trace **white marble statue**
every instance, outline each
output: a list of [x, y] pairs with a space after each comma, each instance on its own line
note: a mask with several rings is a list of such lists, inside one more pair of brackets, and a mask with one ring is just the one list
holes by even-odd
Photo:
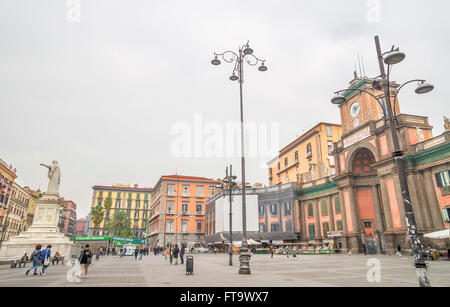
[[423, 142], [425, 139], [423, 131], [418, 127], [416, 127], [416, 134], [418, 138], [418, 142]]
[[44, 167], [48, 168], [48, 174], [49, 182], [48, 186], [47, 193], [56, 194], [60, 193], [59, 192], [60, 176], [60, 167], [58, 166], [58, 162], [54, 160], [53, 162], [52, 160], [52, 165], [50, 166], [43, 164], [39, 164]]

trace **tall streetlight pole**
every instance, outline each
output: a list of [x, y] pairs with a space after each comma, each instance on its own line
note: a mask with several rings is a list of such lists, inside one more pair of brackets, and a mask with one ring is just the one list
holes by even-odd
[[[385, 104], [374, 95], [368, 91], [355, 89], [347, 89], [336, 92], [336, 96], [332, 98], [331, 102], [335, 104], [340, 105], [346, 102], [346, 98], [339, 93], [349, 90], [354, 90], [371, 94], [382, 107], [385, 118], [388, 117], [390, 129], [394, 146], [394, 150], [392, 154], [399, 178], [405, 212], [406, 224], [408, 230], [409, 242], [413, 253], [416, 271], [418, 278], [420, 287], [431, 287], [430, 282], [428, 277], [427, 268], [422, 250], [416, 222], [410, 197], [405, 169], [404, 155], [399, 143], [397, 131], [397, 124], [391, 102], [390, 91], [390, 72], [391, 66], [401, 62], [406, 55], [393, 47], [390, 52], [382, 53], [378, 35], [375, 37], [375, 42], [379, 64], [381, 81], [375, 80], [373, 84], [374, 89], [384, 90]], [[415, 91], [418, 95], [430, 92], [435, 87], [422, 80], [412, 80], [404, 83], [400, 86], [394, 99], [394, 103], [400, 89], [405, 85], [417, 81], [419, 83]], [[385, 68], [385, 63], [387, 66], [387, 74]]]
[[[251, 49], [248, 41], [247, 44], [239, 47], [238, 53], [231, 51], [226, 51], [222, 53], [214, 53], [215, 57], [211, 62], [214, 65], [220, 65], [221, 61], [217, 57], [221, 56], [223, 60], [229, 63], [236, 63], [230, 78], [231, 81], [239, 81], [240, 91], [240, 121], [241, 143], [241, 156], [242, 178], [242, 206], [243, 228], [243, 236], [240, 251], [240, 265], [239, 274], [250, 274], [250, 258], [248, 252], [248, 247], [246, 225], [246, 192], [245, 169], [244, 133], [243, 99], [243, 66], [244, 60], [248, 65], [254, 66], [261, 62], [261, 64], [258, 68], [258, 70], [264, 72], [268, 68], [264, 65], [265, 61], [258, 58], [253, 54], [253, 49]], [[238, 76], [235, 75], [237, 71]]]

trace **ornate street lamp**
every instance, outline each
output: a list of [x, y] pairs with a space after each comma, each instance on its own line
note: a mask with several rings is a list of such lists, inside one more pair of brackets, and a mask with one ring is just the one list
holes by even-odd
[[[244, 45], [239, 47], [238, 53], [231, 51], [226, 51], [222, 53], [214, 53], [215, 57], [211, 62], [214, 65], [220, 65], [220, 60], [216, 57], [221, 56], [223, 60], [229, 63], [234, 63], [233, 75], [229, 79], [233, 81], [239, 80], [240, 92], [240, 119], [241, 141], [241, 156], [242, 178], [242, 205], [243, 227], [243, 236], [240, 251], [240, 265], [239, 274], [251, 274], [249, 263], [250, 261], [250, 257], [248, 253], [248, 247], [246, 225], [246, 192], [245, 169], [244, 138], [243, 98], [243, 67], [244, 61], [251, 66], [255, 66], [261, 62], [258, 70], [263, 72], [267, 71], [267, 67], [264, 65], [265, 61], [258, 58], [253, 54], [253, 50], [249, 46], [249, 41]], [[234, 76], [236, 72], [238, 76]]]
[[[394, 147], [394, 151], [392, 154], [398, 173], [402, 194], [409, 240], [414, 256], [415, 265], [420, 287], [431, 287], [428, 277], [427, 268], [422, 251], [420, 239], [418, 233], [417, 226], [412, 206], [406, 177], [404, 155], [400, 148], [397, 132], [397, 123], [395, 119], [395, 112], [392, 108], [390, 94], [390, 76], [391, 66], [401, 62], [406, 56], [404, 53], [400, 52], [398, 48], [382, 54], [378, 36], [375, 36], [375, 41], [379, 63], [381, 80], [375, 79], [372, 85], [374, 89], [380, 90], [384, 90], [385, 103], [378, 98], [373, 94], [367, 91], [359, 89], [346, 89], [335, 92], [336, 96], [331, 99], [331, 103], [339, 105], [345, 103], [346, 99], [340, 94], [347, 91], [355, 91], [364, 92], [372, 96], [381, 106], [383, 110], [385, 119], [388, 117]], [[406, 85], [413, 82], [419, 82], [415, 92], [419, 94], [427, 93], [433, 90], [435, 86], [425, 83], [425, 80], [411, 80], [402, 84], [398, 89], [394, 99], [394, 105], [399, 91]], [[384, 64], [387, 64], [387, 75], [386, 70]]]

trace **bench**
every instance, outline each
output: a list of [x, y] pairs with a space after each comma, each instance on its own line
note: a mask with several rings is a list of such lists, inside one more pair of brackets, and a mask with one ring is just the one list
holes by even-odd
[[[21, 260], [4, 260], [0, 261], [0, 268], [17, 268], [20, 261]], [[31, 261], [29, 261], [28, 261], [24, 264], [27, 265], [25, 264]]]

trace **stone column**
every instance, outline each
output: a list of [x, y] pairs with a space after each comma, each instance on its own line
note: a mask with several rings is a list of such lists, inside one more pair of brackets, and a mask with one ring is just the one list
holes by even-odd
[[386, 178], [384, 177], [380, 177], [380, 190], [382, 199], [381, 200], [385, 217], [386, 225], [386, 230], [388, 231], [392, 231], [393, 227], [392, 220], [389, 197], [388, 196], [386, 184], [385, 182]]
[[321, 228], [320, 221], [320, 216], [319, 205], [319, 201], [320, 200], [316, 199], [314, 201], [315, 220], [315, 228], [316, 234], [315, 232], [315, 237], [319, 239], [322, 238]]
[[376, 224], [377, 244], [377, 248], [379, 253], [383, 253], [383, 249], [384, 235], [384, 231], [385, 231], [383, 222], [383, 218], [381, 212], [381, 208], [380, 201], [378, 195], [377, 186], [375, 185], [371, 187], [373, 203], [374, 207], [375, 219]]
[[436, 230], [444, 229], [445, 225], [442, 217], [441, 208], [436, 193], [433, 175], [432, 168], [429, 168], [424, 171], [425, 179], [425, 189], [432, 215], [433, 222]]
[[355, 194], [355, 190], [352, 186], [348, 188], [349, 193], [350, 209], [351, 211], [350, 215], [352, 220], [353, 228], [353, 229], [355, 233], [359, 233], [361, 228], [360, 226], [360, 222], [358, 206], [357, 206]]
[[334, 217], [333, 202], [333, 197], [334, 196], [330, 195], [328, 197], [328, 213], [329, 219], [330, 231], [335, 231], [335, 221]]
[[407, 180], [410, 193], [411, 202], [415, 216], [418, 229], [429, 229], [429, 225], [427, 217], [425, 202], [424, 200], [421, 200], [423, 194], [420, 188], [418, 188], [419, 178], [420, 175], [416, 173], [412, 173], [407, 175]]
[[301, 238], [305, 240], [307, 240], [308, 239], [307, 234], [306, 216], [307, 202], [305, 201], [299, 201], [300, 214], [301, 222], [301, 226], [300, 224], [301, 230]]

